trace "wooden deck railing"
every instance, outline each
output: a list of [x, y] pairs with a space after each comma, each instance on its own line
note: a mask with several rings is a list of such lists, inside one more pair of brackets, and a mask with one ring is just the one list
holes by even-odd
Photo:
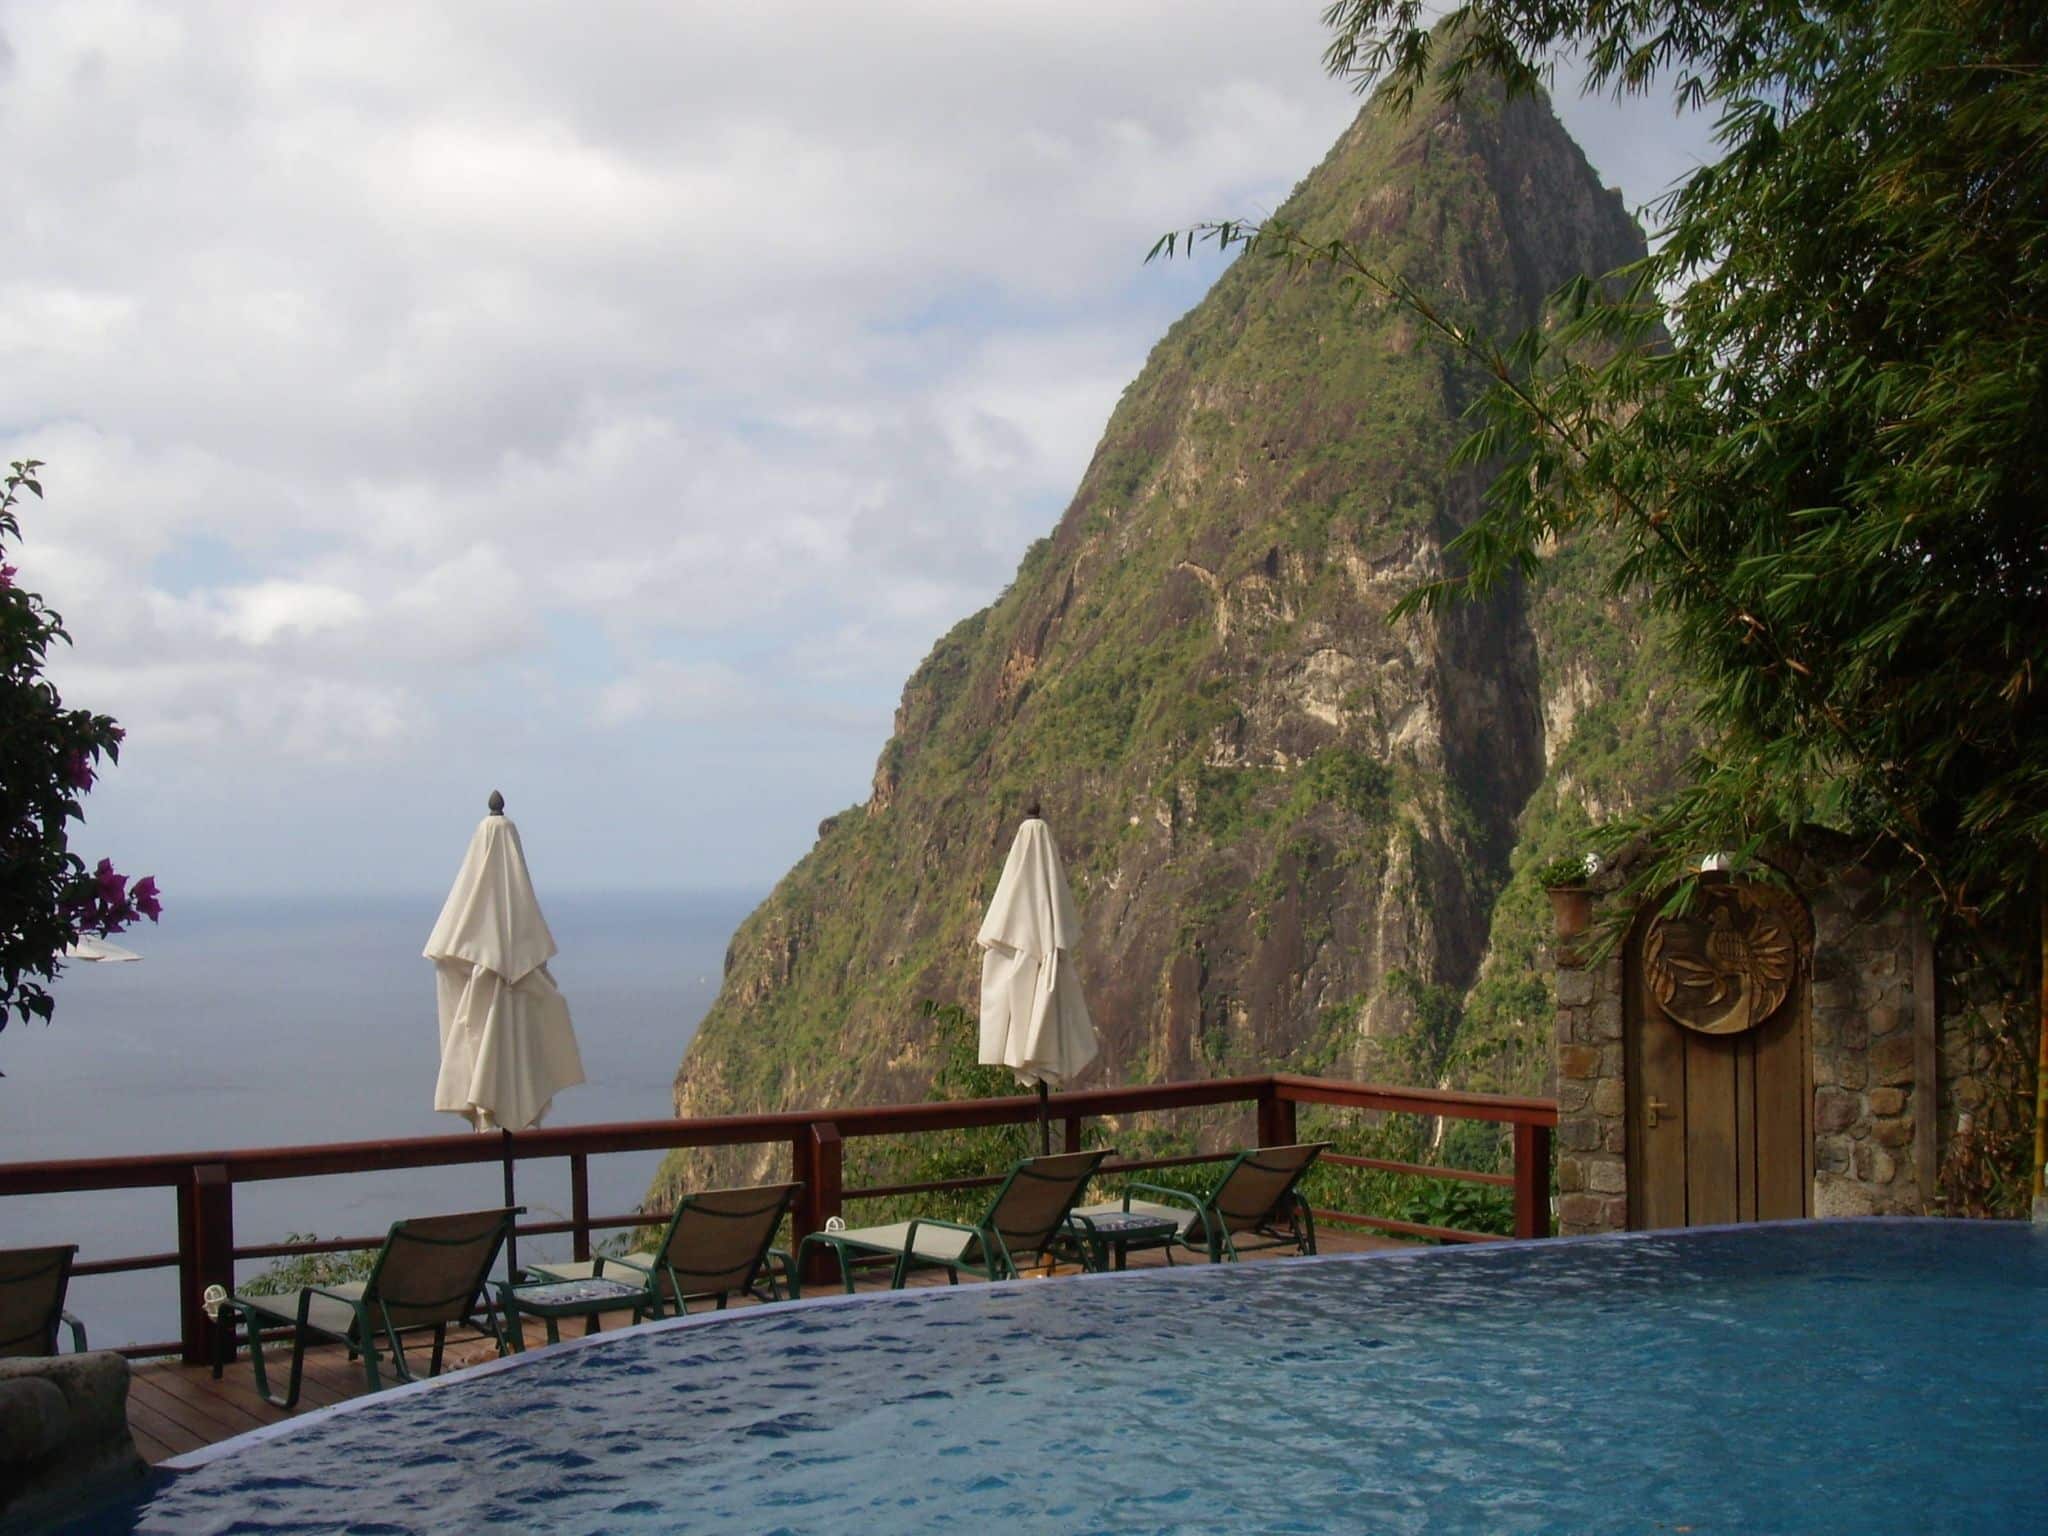
[[[235, 1186], [263, 1181], [502, 1161], [506, 1148], [502, 1136], [441, 1135], [397, 1140], [224, 1150], [0, 1165], [0, 1197], [159, 1187], [176, 1192], [177, 1251], [87, 1260], [74, 1266], [76, 1276], [175, 1268], [178, 1276], [180, 1339], [124, 1348], [131, 1355], [179, 1353], [193, 1364], [210, 1359], [211, 1333], [202, 1298], [210, 1285], [234, 1288], [234, 1261], [375, 1247], [383, 1235], [299, 1242], [236, 1245]], [[847, 1188], [842, 1179], [846, 1141], [1037, 1121], [1038, 1099], [1020, 1097], [758, 1115], [611, 1123], [535, 1130], [510, 1138], [514, 1161], [568, 1159], [571, 1219], [519, 1225], [520, 1237], [570, 1234], [576, 1258], [589, 1258], [592, 1232], [645, 1224], [645, 1213], [592, 1214], [588, 1159], [612, 1153], [786, 1143], [802, 1193], [792, 1213], [797, 1237], [819, 1230], [850, 1201], [993, 1185], [995, 1177]], [[1331, 1164], [1511, 1188], [1516, 1237], [1548, 1236], [1550, 1135], [1558, 1114], [1551, 1100], [1421, 1090], [1276, 1075], [1087, 1090], [1051, 1095], [1051, 1112], [1067, 1149], [1081, 1148], [1086, 1121], [1111, 1116], [1236, 1104], [1256, 1107], [1258, 1140], [1266, 1145], [1295, 1141], [1298, 1106], [1305, 1104], [1503, 1123], [1512, 1127], [1513, 1173], [1503, 1174], [1330, 1154]], [[1485, 1241], [1485, 1235], [1364, 1213], [1317, 1210], [1319, 1220], [1447, 1241]], [[1108, 1173], [1211, 1161], [1191, 1156], [1140, 1159], [1107, 1166]]]

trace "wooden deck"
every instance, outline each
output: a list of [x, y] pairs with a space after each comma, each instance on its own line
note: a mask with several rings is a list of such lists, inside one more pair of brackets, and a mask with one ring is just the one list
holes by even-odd
[[[256, 1392], [245, 1352], [217, 1381], [206, 1366], [188, 1366], [176, 1360], [139, 1362], [132, 1373], [128, 1407], [129, 1422], [139, 1451], [151, 1464], [293, 1416], [265, 1402]], [[351, 1364], [338, 1346], [309, 1350], [299, 1411], [323, 1408], [362, 1394], [364, 1382], [359, 1364]], [[445, 1364], [450, 1370], [497, 1358], [490, 1339], [472, 1333], [450, 1338]], [[1397, 1241], [1354, 1232], [1326, 1230], [1318, 1236], [1323, 1253], [1353, 1252], [1407, 1246]], [[287, 1377], [289, 1348], [272, 1344], [265, 1352], [273, 1389], [282, 1392]], [[1133, 1269], [1163, 1264], [1164, 1255], [1156, 1250], [1131, 1255]], [[543, 1324], [527, 1324], [528, 1348], [545, 1344]], [[920, 1271], [913, 1284], [945, 1284], [942, 1270]], [[862, 1280], [861, 1290], [882, 1288], [886, 1270]], [[626, 1324], [630, 1318], [623, 1312], [603, 1319], [605, 1329]], [[423, 1350], [410, 1356], [415, 1369], [426, 1370]], [[579, 1330], [581, 1324], [564, 1324], [565, 1337]]]

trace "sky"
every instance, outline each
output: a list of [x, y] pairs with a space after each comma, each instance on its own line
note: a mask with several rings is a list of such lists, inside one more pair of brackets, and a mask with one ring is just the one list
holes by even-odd
[[[76, 643], [50, 669], [68, 703], [119, 717], [129, 744], [91, 797], [73, 851], [159, 878], [166, 898], [427, 891], [449, 882], [490, 789], [504, 791], [542, 890], [765, 889], [811, 845], [819, 820], [863, 799], [904, 679], [941, 633], [994, 597], [1064, 508], [1115, 401], [1165, 327], [1201, 295], [1217, 263], [1142, 264], [1157, 235], [1197, 220], [1268, 213], [1321, 158], [1360, 102], [1321, 70], [1320, 0], [873, 0], [833, 3], [230, 4], [12, 0], [0, 9], [2, 457], [48, 463], [10, 563], [64, 615]], [[1558, 107], [1604, 178], [1640, 207], [1705, 153], [1706, 133], [1659, 102], [1591, 103], [1563, 90]]]

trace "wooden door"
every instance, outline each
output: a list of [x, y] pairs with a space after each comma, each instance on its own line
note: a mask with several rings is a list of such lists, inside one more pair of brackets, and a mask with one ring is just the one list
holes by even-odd
[[[1625, 951], [1625, 1017], [1630, 1226], [1641, 1229], [1802, 1217], [1810, 1213], [1812, 1181], [1811, 1064], [1805, 935], [1795, 928], [1804, 910], [1782, 915], [1783, 930], [1792, 934], [1796, 952], [1782, 986], [1763, 997], [1762, 1021], [1721, 1034], [1679, 1024], [1658, 996], [1656, 946], [1649, 941], [1649, 923], [1639, 923]], [[1703, 919], [1696, 927], [1713, 943]], [[1709, 977], [1698, 984], [1704, 993], [1713, 983]]]

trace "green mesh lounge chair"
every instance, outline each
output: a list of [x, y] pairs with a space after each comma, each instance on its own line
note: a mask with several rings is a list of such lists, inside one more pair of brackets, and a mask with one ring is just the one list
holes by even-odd
[[83, 1352], [88, 1348], [82, 1324], [62, 1309], [77, 1248], [73, 1245], [0, 1251], [0, 1357], [56, 1355], [60, 1322], [68, 1327], [74, 1352]]
[[1133, 1211], [1174, 1219], [1180, 1223], [1179, 1241], [1188, 1248], [1204, 1250], [1211, 1262], [1237, 1259], [1242, 1252], [1287, 1247], [1304, 1256], [1317, 1252], [1313, 1217], [1307, 1202], [1298, 1194], [1298, 1183], [1330, 1143], [1253, 1148], [1236, 1154], [1207, 1193], [1192, 1193], [1139, 1182], [1127, 1186], [1121, 1202], [1087, 1208], [1075, 1213], [1079, 1225], [1091, 1216]]
[[836, 1252], [846, 1292], [853, 1292], [852, 1261], [865, 1255], [894, 1257], [892, 1288], [902, 1288], [912, 1266], [943, 1267], [954, 1284], [963, 1272], [990, 1281], [1017, 1277], [1024, 1257], [1049, 1254], [1055, 1245], [1070, 1241], [1064, 1226], [1068, 1215], [1110, 1150], [1026, 1158], [1012, 1167], [980, 1220], [970, 1225], [927, 1217], [873, 1228], [813, 1233], [804, 1238], [802, 1252], [816, 1245]]
[[648, 1286], [647, 1305], [635, 1307], [635, 1316], [664, 1317], [666, 1308], [682, 1314], [691, 1298], [715, 1297], [717, 1309], [724, 1309], [731, 1294], [747, 1294], [765, 1281], [771, 1298], [801, 1295], [792, 1256], [771, 1245], [801, 1183], [783, 1183], [703, 1192], [686, 1196], [678, 1205], [655, 1251], [572, 1262], [527, 1265], [525, 1272], [557, 1281], [601, 1278]]
[[[294, 1408], [300, 1395], [304, 1350], [312, 1337], [341, 1343], [362, 1360], [368, 1392], [385, 1386], [378, 1353], [388, 1347], [392, 1373], [399, 1382], [415, 1380], [406, 1360], [401, 1334], [433, 1329], [430, 1375], [440, 1374], [447, 1327], [466, 1322], [493, 1337], [502, 1355], [507, 1347], [494, 1314], [482, 1302], [488, 1276], [521, 1208], [498, 1208], [394, 1222], [364, 1281], [301, 1288], [280, 1296], [235, 1294], [222, 1304], [223, 1313], [238, 1313], [246, 1327], [257, 1392], [280, 1408]], [[279, 1325], [293, 1328], [291, 1366], [287, 1393], [282, 1399], [270, 1393], [261, 1343], [262, 1329]], [[216, 1329], [213, 1375], [221, 1375], [227, 1327]]]

